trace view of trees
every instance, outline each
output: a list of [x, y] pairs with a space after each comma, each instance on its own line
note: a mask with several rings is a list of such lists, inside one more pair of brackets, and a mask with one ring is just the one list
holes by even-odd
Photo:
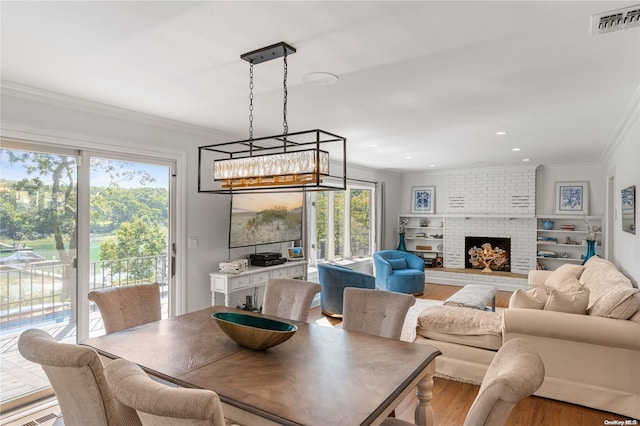
[[[64, 264], [72, 264], [76, 255], [77, 188], [76, 157], [69, 156], [2, 149], [0, 153], [10, 164], [21, 167], [27, 177], [19, 180], [0, 180], [0, 242], [6, 245], [28, 246], [32, 242], [38, 240], [51, 240], [59, 261]], [[112, 236], [100, 244], [100, 260], [112, 260], [127, 257], [156, 256], [166, 253], [168, 213], [168, 192], [166, 188], [144, 187], [155, 180], [151, 175], [124, 162], [96, 159], [91, 162], [92, 173], [101, 177], [108, 184], [91, 188], [91, 233]], [[61, 299], [66, 300], [75, 281], [73, 268], [66, 268], [65, 285]], [[149, 267], [140, 266], [132, 273], [140, 277], [151, 273]], [[138, 188], [124, 188], [120, 186], [125, 182], [138, 184]], [[113, 273], [122, 272], [113, 263]]]

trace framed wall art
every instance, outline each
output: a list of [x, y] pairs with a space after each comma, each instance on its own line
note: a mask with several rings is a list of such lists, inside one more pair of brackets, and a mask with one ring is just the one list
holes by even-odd
[[418, 213], [431, 214], [435, 213], [435, 186], [422, 186], [418, 187], [412, 187], [411, 202], [411, 213]]
[[636, 226], [635, 223], [635, 217], [636, 213], [635, 208], [635, 197], [636, 189], [635, 185], [622, 189], [621, 194], [621, 204], [622, 230], [629, 233], [633, 234], [637, 233], [635, 231]]
[[579, 181], [574, 182], [555, 182], [555, 214], [588, 215], [589, 197], [589, 181]]

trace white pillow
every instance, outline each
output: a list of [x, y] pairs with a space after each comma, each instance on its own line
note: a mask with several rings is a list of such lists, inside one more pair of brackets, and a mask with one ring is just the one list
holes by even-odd
[[579, 279], [585, 268], [581, 265], [566, 263], [559, 267], [550, 274], [545, 281], [544, 286], [551, 289], [561, 289], [560, 286], [565, 282], [571, 278]]
[[590, 315], [626, 320], [634, 315], [640, 307], [640, 290], [635, 288], [627, 288], [619, 286], [615, 286], [611, 288], [589, 308], [588, 313]]
[[579, 314], [583, 315], [587, 313], [587, 307], [589, 300], [589, 290], [584, 290], [572, 293], [564, 293], [558, 290], [552, 290], [549, 295], [549, 297], [543, 309], [545, 310], [556, 311], [575, 314]]
[[540, 310], [543, 308], [547, 300], [547, 294], [545, 290], [541, 288], [537, 288], [529, 290], [517, 289], [512, 295], [509, 302], [509, 308], [535, 309]]

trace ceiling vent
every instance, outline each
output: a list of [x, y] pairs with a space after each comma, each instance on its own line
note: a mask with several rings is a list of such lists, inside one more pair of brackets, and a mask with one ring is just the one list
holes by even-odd
[[591, 21], [591, 35], [597, 35], [620, 30], [629, 29], [635, 27], [640, 27], [640, 5], [636, 5], [627, 8], [606, 12], [592, 16]]

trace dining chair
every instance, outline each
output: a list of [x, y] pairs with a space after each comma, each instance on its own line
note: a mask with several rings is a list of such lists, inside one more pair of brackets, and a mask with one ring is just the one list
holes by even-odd
[[154, 282], [153, 284], [133, 285], [105, 288], [91, 291], [88, 295], [88, 299], [96, 304], [100, 311], [103, 321], [106, 333], [109, 334], [121, 330], [159, 320], [161, 319], [161, 310], [159, 284]]
[[[514, 406], [523, 399], [531, 395], [540, 388], [545, 376], [544, 364], [539, 354], [525, 339], [517, 338], [504, 343], [492, 361], [484, 377], [477, 395], [466, 417], [464, 426], [492, 426], [505, 425], [508, 418]], [[387, 418], [382, 422], [381, 426], [408, 426], [414, 424], [394, 418]]]
[[18, 349], [21, 355], [27, 360], [41, 365], [55, 393], [62, 414], [53, 425], [80, 426], [137, 426], [141, 424], [135, 411], [123, 406], [117, 402], [104, 376], [103, 365], [95, 349], [83, 346], [58, 342], [44, 330], [36, 329], [28, 329], [19, 336]]
[[400, 339], [404, 322], [409, 308], [415, 304], [416, 299], [412, 295], [388, 291], [347, 287], [344, 291], [344, 302], [342, 328], [346, 330], [360, 332], [393, 339]]
[[120, 403], [136, 411], [143, 426], [226, 426], [236, 425], [234, 421], [224, 418], [222, 406], [218, 394], [209, 390], [172, 387], [158, 382], [149, 377], [139, 366], [127, 360], [119, 359], [108, 364], [105, 368], [105, 377], [117, 399]]
[[262, 314], [275, 316], [295, 321], [302, 321], [306, 322], [308, 315], [314, 296], [322, 290], [319, 284], [301, 280], [280, 278], [270, 278], [266, 285], [262, 310]]

